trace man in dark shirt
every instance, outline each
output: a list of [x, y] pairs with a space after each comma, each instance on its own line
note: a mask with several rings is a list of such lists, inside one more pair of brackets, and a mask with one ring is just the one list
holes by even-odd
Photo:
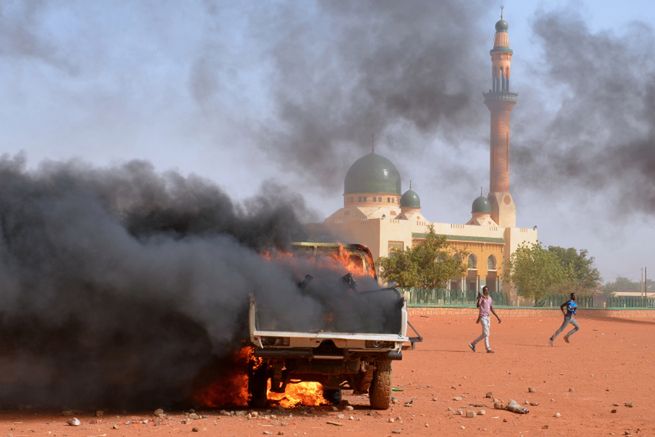
[[575, 294], [571, 292], [570, 299], [562, 304], [560, 307], [561, 310], [564, 315], [564, 319], [562, 324], [558, 330], [550, 337], [549, 342], [552, 347], [554, 343], [554, 341], [557, 337], [566, 327], [570, 323], [575, 327], [564, 336], [564, 341], [569, 343], [569, 338], [579, 330], [580, 328], [575, 318], [575, 315], [577, 310], [577, 306]]

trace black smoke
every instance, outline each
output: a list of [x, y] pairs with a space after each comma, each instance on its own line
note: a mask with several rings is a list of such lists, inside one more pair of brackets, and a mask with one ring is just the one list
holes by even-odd
[[[23, 158], [0, 159], [0, 336], [0, 406], [26, 405], [60, 407], [153, 406], [189, 402], [197, 374], [220, 358], [227, 359], [247, 341], [247, 303], [251, 294], [284, 326], [302, 329], [336, 308], [296, 287], [300, 275], [284, 265], [263, 260], [261, 250], [288, 250], [290, 242], [307, 238], [299, 217], [304, 215], [301, 199], [272, 188], [245, 202], [236, 204], [216, 185], [196, 176], [183, 176], [175, 172], [157, 173], [150, 164], [137, 161], [102, 170], [79, 162], [47, 163], [29, 171]], [[372, 323], [359, 311], [360, 322], [350, 320], [348, 327], [370, 327]], [[333, 289], [333, 300], [346, 288], [326, 285], [322, 289]], [[333, 272], [331, 282], [338, 285], [341, 273]]]
[[[543, 80], [542, 100], [522, 102], [531, 115], [539, 114], [542, 123], [527, 123], [526, 118], [518, 119], [513, 140], [513, 170], [519, 175], [518, 184], [538, 190], [552, 190], [553, 186], [558, 193], [587, 198], [591, 195], [600, 197], [601, 205], [616, 217], [634, 214], [648, 214], [655, 211], [655, 71], [655, 36], [651, 25], [637, 22], [627, 25], [620, 32], [592, 31], [582, 17], [573, 10], [540, 13], [535, 19], [533, 29], [544, 50], [544, 58], [532, 73]], [[542, 109], [556, 101], [557, 109], [552, 112]], [[553, 180], [562, 182], [555, 185], [545, 182]]]

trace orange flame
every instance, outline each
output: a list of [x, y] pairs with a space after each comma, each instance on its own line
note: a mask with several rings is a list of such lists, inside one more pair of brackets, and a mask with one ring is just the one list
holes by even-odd
[[248, 405], [249, 394], [248, 391], [248, 376], [247, 372], [249, 361], [255, 359], [252, 347], [248, 346], [242, 348], [237, 352], [233, 356], [228, 367], [224, 367], [217, 369], [212, 369], [214, 374], [219, 373], [219, 377], [204, 385], [194, 392], [193, 397], [194, 403], [200, 406], [211, 408], [226, 407], [226, 406], [237, 407], [244, 407]]
[[269, 400], [276, 402], [283, 408], [292, 408], [300, 405], [305, 406], [314, 406], [327, 405], [328, 403], [323, 396], [323, 386], [317, 382], [300, 382], [296, 383], [290, 383], [286, 385], [285, 393], [275, 393], [270, 391], [270, 383], [267, 396]]

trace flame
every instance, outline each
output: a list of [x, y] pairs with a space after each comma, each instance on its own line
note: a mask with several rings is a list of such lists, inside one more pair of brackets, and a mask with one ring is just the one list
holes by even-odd
[[[336, 250], [319, 254], [313, 261], [319, 268], [341, 271], [345, 271], [355, 276], [367, 276], [373, 278], [375, 277], [375, 271], [372, 262], [365, 261], [365, 258], [361, 255], [347, 249], [343, 244], [339, 244]], [[293, 260], [300, 255], [291, 252], [281, 251], [268, 251], [261, 252], [261, 256], [268, 261], [276, 261], [287, 264], [293, 264]]]
[[323, 396], [323, 386], [317, 382], [299, 382], [286, 384], [285, 393], [276, 393], [270, 391], [270, 382], [267, 396], [269, 400], [276, 402], [283, 408], [292, 408], [300, 405], [305, 406], [314, 406], [327, 405], [328, 403]]
[[219, 374], [218, 378], [213, 379], [210, 383], [203, 385], [193, 393], [192, 397], [195, 404], [203, 407], [214, 408], [229, 406], [234, 407], [244, 407], [248, 405], [249, 396], [248, 389], [248, 366], [250, 361], [255, 359], [252, 346], [247, 346], [242, 348], [233, 355], [228, 365], [210, 369], [214, 375]]

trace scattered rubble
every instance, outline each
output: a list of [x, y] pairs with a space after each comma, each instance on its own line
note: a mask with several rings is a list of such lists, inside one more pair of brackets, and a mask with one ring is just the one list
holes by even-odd
[[633, 408], [633, 406], [634, 406], [632, 402], [626, 402], [625, 401], [624, 406], [629, 408]]
[[330, 425], [337, 426], [343, 426], [343, 424], [338, 422], [332, 421], [327, 421], [326, 423]]
[[158, 408], [153, 413], [154, 416], [162, 418], [165, 417], [164, 409]]
[[463, 397], [461, 396], [456, 396], [452, 398], [454, 402], [455, 401], [462, 401], [463, 399]]
[[485, 394], [485, 398], [489, 399], [493, 399], [493, 394], [492, 392], [488, 392]]
[[510, 400], [508, 404], [506, 405], [505, 409], [512, 412], [520, 414], [525, 414], [529, 413], [529, 409], [520, 405], [514, 400]]
[[556, 412], [553, 417], [558, 418], [562, 417], [560, 416], [562, 415], [558, 412]]
[[528, 392], [530, 393], [534, 393], [537, 391], [532, 387], [528, 387]]
[[67, 424], [71, 426], [80, 426], [81, 424], [80, 420], [78, 418], [74, 417], [67, 421]]

